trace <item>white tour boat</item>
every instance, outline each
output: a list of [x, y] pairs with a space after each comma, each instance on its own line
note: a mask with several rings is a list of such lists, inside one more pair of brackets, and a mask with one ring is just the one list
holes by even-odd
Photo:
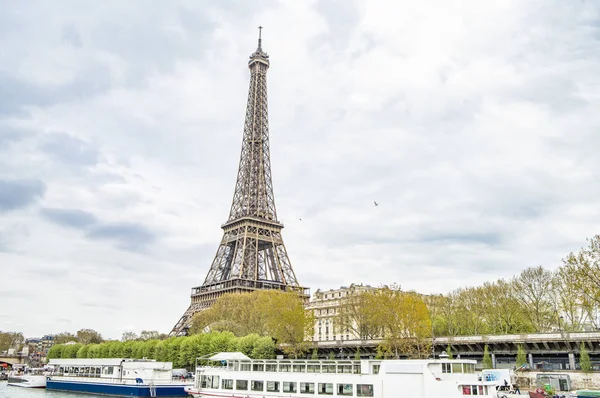
[[252, 360], [239, 353], [221, 353], [209, 358], [206, 365], [197, 366], [194, 386], [184, 389], [191, 396], [213, 398], [230, 398], [234, 397], [255, 398], [282, 397], [305, 397], [316, 396], [324, 398], [328, 396], [351, 397], [401, 398], [424, 398], [477, 396], [482, 397], [497, 397], [494, 383], [479, 381], [475, 369], [476, 360], [429, 359], [421, 360]]
[[9, 373], [7, 385], [12, 386], [28, 388], [46, 388], [46, 375], [50, 373], [43, 368], [26, 368], [21, 371], [14, 371]]
[[189, 395], [183, 390], [187, 382], [180, 380], [173, 380], [172, 362], [157, 362], [153, 360], [139, 360], [119, 358], [94, 358], [90, 359], [51, 359], [49, 364], [54, 366], [54, 371], [47, 379], [46, 386], [48, 390], [126, 397], [185, 397]]

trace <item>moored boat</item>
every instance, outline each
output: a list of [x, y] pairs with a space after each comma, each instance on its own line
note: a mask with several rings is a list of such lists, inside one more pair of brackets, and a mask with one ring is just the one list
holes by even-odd
[[49, 374], [48, 370], [43, 368], [30, 368], [24, 367], [17, 371], [13, 371], [8, 374], [7, 386], [21, 387], [26, 388], [46, 388], [46, 374]]
[[110, 358], [106, 359], [94, 358], [92, 359], [56, 359], [50, 360], [49, 364], [54, 366], [55, 370], [47, 379], [46, 386], [48, 390], [64, 391], [112, 396], [143, 397], [187, 397], [184, 387], [188, 384], [181, 381], [173, 381], [172, 374], [172, 362], [157, 362], [153, 360], [135, 360], [119, 358]]
[[240, 357], [240, 353], [221, 353], [207, 359], [206, 363], [197, 367], [194, 386], [185, 389], [190, 396], [217, 398], [246, 397], [250, 398], [281, 397], [339, 396], [346, 397], [402, 398], [461, 397], [475, 395], [479, 397], [496, 397], [496, 390], [493, 383], [478, 380], [475, 370], [476, 361], [470, 360], [429, 359], [423, 360], [255, 360]]

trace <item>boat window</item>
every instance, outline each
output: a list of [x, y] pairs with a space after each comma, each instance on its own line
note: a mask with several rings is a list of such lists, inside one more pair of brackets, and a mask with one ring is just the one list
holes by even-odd
[[222, 382], [222, 388], [225, 389], [232, 390], [233, 388], [233, 379], [223, 379]]
[[283, 392], [288, 392], [293, 393], [297, 392], [296, 387], [297, 382], [285, 382], [284, 380], [283, 385]]
[[314, 383], [302, 382], [300, 384], [300, 393], [310, 394], [314, 394], [315, 386], [314, 388]]
[[361, 372], [361, 365], [359, 364], [354, 364], [353, 367], [353, 373], [356, 374], [360, 374]]
[[279, 372], [290, 372], [291, 370], [291, 364], [287, 363], [280, 363], [279, 366]]
[[249, 363], [240, 363], [240, 371], [250, 371], [251, 369], [251, 364]]
[[379, 364], [375, 364], [373, 365], [372, 366], [372, 373], [375, 374], [379, 374], [380, 366]]
[[248, 388], [248, 381], [246, 380], [236, 380], [236, 390], [247, 390]]
[[321, 366], [317, 364], [308, 364], [307, 367], [307, 372], [310, 373], [320, 373], [321, 369]]
[[466, 385], [462, 387], [462, 394], [465, 395], [471, 395], [471, 387], [470, 385]]
[[261, 363], [257, 363], [252, 365], [252, 371], [257, 372], [262, 372], [264, 371], [264, 367], [265, 365]]
[[484, 395], [484, 386], [479, 385], [478, 387], [479, 391], [479, 395]]
[[333, 383], [318, 383], [318, 394], [325, 395], [333, 395]]
[[264, 382], [262, 381], [251, 381], [251, 390], [254, 391], [264, 391]]
[[277, 372], [277, 364], [271, 364], [267, 363], [265, 366], [265, 371], [268, 372]]
[[293, 367], [293, 372], [298, 372], [302, 373], [306, 372], [306, 365], [304, 364], [294, 364]]
[[218, 389], [219, 388], [219, 384], [220, 376], [216, 376], [216, 375], [212, 377], [212, 382], [209, 387], [214, 389]]
[[463, 369], [464, 373], [475, 373], [475, 365], [470, 363], [464, 363], [463, 365]]
[[334, 364], [324, 364], [322, 367], [322, 373], [336, 373], [336, 365]]
[[475, 385], [463, 385], [462, 388], [462, 395], [471, 395], [475, 396], [480, 395], [486, 395], [488, 392], [487, 386]]
[[462, 363], [452, 363], [452, 373], [462, 373]]
[[338, 383], [337, 386], [337, 395], [346, 396], [352, 396], [353, 394], [353, 385], [351, 384], [346, 384]]
[[442, 363], [442, 373], [451, 373], [451, 364], [449, 363]]
[[374, 396], [373, 389], [373, 385], [369, 384], [357, 384], [357, 396], [362, 397], [372, 397]]
[[348, 364], [343, 364], [345, 365], [338, 365], [337, 368], [337, 373], [351, 373], [352, 371], [352, 365]]
[[267, 381], [267, 391], [270, 392], [278, 392], [280, 391], [279, 382], [275, 381]]

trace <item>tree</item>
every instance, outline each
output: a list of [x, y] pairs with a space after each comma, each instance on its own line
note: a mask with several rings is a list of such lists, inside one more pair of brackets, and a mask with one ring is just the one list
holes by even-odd
[[48, 350], [47, 357], [49, 359], [55, 359], [62, 358], [62, 353], [64, 347], [66, 347], [62, 344], [55, 344]]
[[526, 268], [517, 277], [513, 278], [513, 291], [518, 299], [524, 314], [530, 323], [534, 331], [538, 333], [548, 331], [554, 320], [553, 289], [553, 276], [551, 271], [545, 270], [542, 266]]
[[25, 340], [23, 334], [19, 332], [4, 332], [0, 331], [0, 352], [7, 350], [11, 348], [19, 349], [22, 344], [24, 344]]
[[[580, 295], [585, 309], [588, 311], [600, 308], [600, 235], [597, 235], [588, 240], [588, 247], [580, 250], [578, 254], [570, 253], [563, 261], [563, 265], [567, 274], [573, 279], [575, 287]], [[590, 317], [589, 321], [593, 323], [595, 327], [598, 327], [597, 321], [594, 317]]]
[[267, 336], [264, 336], [259, 338], [255, 341], [253, 349], [250, 356], [255, 359], [275, 359], [275, 344], [272, 338]]
[[137, 334], [131, 331], [126, 331], [122, 333], [121, 341], [123, 342], [137, 340], [138, 338]]
[[360, 286], [352, 285], [345, 297], [339, 299], [338, 313], [334, 316], [334, 324], [337, 333], [351, 333], [357, 336], [361, 339], [372, 339], [380, 337], [381, 331], [372, 321], [375, 315], [376, 309], [370, 306], [368, 293], [374, 288], [367, 288]]
[[160, 340], [164, 339], [168, 336], [167, 335], [163, 333], [159, 333], [158, 331], [151, 331], [143, 330], [140, 334], [140, 339], [144, 341], [149, 340]]
[[488, 346], [487, 343], [484, 347], [483, 361], [482, 361], [484, 369], [491, 369], [493, 368], [493, 364], [491, 356], [489, 352]]
[[71, 333], [67, 332], [63, 332], [55, 335], [53, 340], [55, 345], [56, 344], [64, 344], [70, 342], [78, 342], [78, 340], [76, 336]]
[[517, 348], [516, 364], [518, 368], [528, 363], [527, 358], [525, 350], [521, 344], [519, 344]]
[[592, 370], [592, 364], [587, 350], [585, 346], [585, 343], [582, 342], [580, 348], [580, 367], [583, 372], [587, 374], [591, 372]]
[[448, 344], [446, 350], [447, 356], [448, 354], [448, 359], [453, 359], [453, 357], [452, 348], [450, 344]]
[[76, 332], [77, 340], [82, 344], [92, 344], [90, 343], [96, 344], [101, 343], [103, 340], [101, 334], [92, 329], [82, 329]]
[[401, 354], [410, 357], [423, 358], [428, 356], [431, 348], [431, 322], [428, 310], [421, 296], [413, 292], [403, 292], [398, 287], [386, 287], [365, 293], [369, 302], [369, 307], [375, 309], [370, 317], [369, 322], [382, 331], [383, 337], [382, 349], [387, 355], [399, 358]]
[[360, 351], [360, 347], [357, 347], [354, 357], [354, 360], [360, 360], [361, 358]]
[[316, 347], [315, 347], [312, 352], [311, 359], [314, 360], [318, 360], [318, 351]]

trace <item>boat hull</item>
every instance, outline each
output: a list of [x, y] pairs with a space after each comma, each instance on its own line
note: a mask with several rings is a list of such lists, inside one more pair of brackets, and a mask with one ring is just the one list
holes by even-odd
[[42, 375], [26, 375], [24, 376], [9, 376], [8, 379], [7, 385], [10, 386], [26, 388], [46, 388], [46, 377]]
[[56, 380], [49, 379], [45, 385], [48, 390], [105, 395], [119, 397], [187, 397], [188, 395], [184, 390], [185, 385], [181, 384], [177, 385], [159, 385], [139, 384], [135, 385], [127, 384], [99, 383]]

